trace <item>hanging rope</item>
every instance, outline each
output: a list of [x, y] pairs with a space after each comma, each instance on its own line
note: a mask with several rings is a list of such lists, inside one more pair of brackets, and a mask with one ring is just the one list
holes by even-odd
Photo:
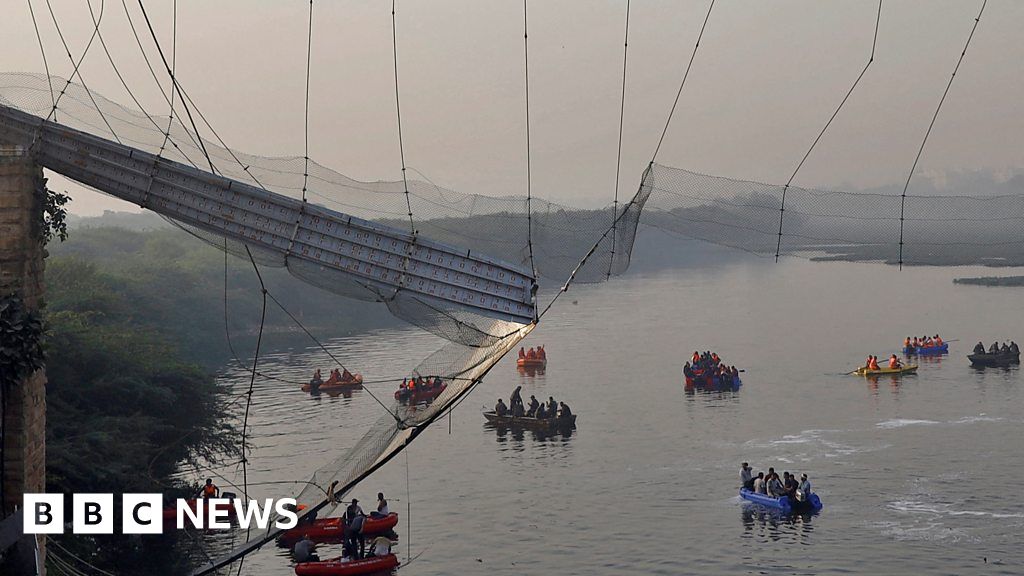
[[786, 192], [809, 156], [849, 98], [860, 81], [864, 76], [874, 59], [881, 13], [882, 0], [879, 0], [872, 45], [868, 61], [840, 103], [798, 164], [784, 186], [781, 197], [779, 225], [775, 260], [777, 263], [780, 255], [783, 230], [783, 222], [785, 207]]
[[[534, 253], [532, 241], [532, 189], [530, 127], [529, 78], [528, 20], [528, 0], [523, 0], [524, 30], [524, 53], [525, 93], [526, 139], [527, 183], [527, 189], [526, 208], [528, 228], [528, 251], [531, 270], [534, 278], [538, 276], [534, 258]], [[539, 317], [535, 314], [535, 320]]]
[[[173, 83], [174, 81], [176, 66], [176, 46], [177, 14], [177, 0], [174, 0], [172, 4], [172, 44], [171, 67], [170, 75]], [[170, 94], [169, 111], [169, 115], [167, 128], [165, 132], [165, 137], [157, 157], [162, 155], [170, 137], [170, 131], [174, 121], [174, 98], [175, 94], [173, 89]]]
[[651, 164], [653, 164], [659, 152], [671, 122], [684, 86], [698, 50], [699, 46], [701, 40], [714, 5], [714, 0], [711, 0], [707, 13], [702, 25], [692, 53], [686, 68], [674, 101], [669, 113], [666, 123], [651, 160]]
[[981, 7], [972, 27], [971, 31], [947, 85], [937, 106], [911, 168], [904, 186], [901, 197], [899, 252], [899, 268], [902, 269], [903, 261], [905, 207], [906, 196], [908, 188], [929, 136], [933, 128], [942, 106], [950, 90], [951, 86], [977, 28], [988, 0], [983, 0]]
[[313, 0], [310, 0], [309, 7], [309, 17], [307, 43], [306, 74], [305, 81], [305, 101], [304, 124], [305, 143], [304, 154], [304, 168], [302, 192], [302, 199], [305, 204], [309, 173], [309, 105], [310, 83], [311, 57], [311, 47], [313, 16]]
[[611, 247], [608, 270], [606, 275], [606, 279], [611, 277], [615, 259], [616, 237], [617, 239], [616, 229], [618, 217], [618, 200], [621, 160], [624, 119], [624, 107], [627, 73], [628, 38], [629, 26], [630, 2], [627, 0], [626, 9], [624, 41], [621, 96], [620, 101], [620, 113], [618, 135], [617, 156], [613, 205], [613, 216], [611, 238]]
[[415, 241], [416, 232], [413, 220], [413, 215], [406, 171], [401, 113], [398, 66], [397, 39], [396, 4], [397, 0], [392, 0], [392, 21], [393, 43], [393, 55], [395, 86], [395, 95], [400, 153], [402, 168], [402, 177], [403, 181], [405, 198], [407, 203], [407, 209], [411, 232]]

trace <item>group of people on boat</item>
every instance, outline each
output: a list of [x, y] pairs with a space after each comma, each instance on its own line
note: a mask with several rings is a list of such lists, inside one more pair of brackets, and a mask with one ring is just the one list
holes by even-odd
[[739, 379], [739, 370], [734, 366], [729, 366], [723, 363], [721, 358], [714, 352], [706, 351], [702, 354], [695, 350], [690, 361], [686, 362], [683, 368], [684, 376], [689, 380], [695, 380], [700, 382], [702, 378], [712, 377], [718, 379], [719, 385], [727, 386], [734, 385]]
[[[344, 541], [341, 562], [347, 562], [364, 558], [385, 556], [391, 554], [391, 548], [395, 543], [388, 535], [380, 535], [368, 542], [362, 533], [364, 524], [367, 519], [381, 519], [387, 517], [390, 513], [388, 503], [383, 493], [378, 493], [376, 510], [372, 511], [367, 515], [359, 505], [358, 499], [353, 498], [342, 516], [342, 523], [344, 527]], [[296, 562], [312, 562], [319, 561], [316, 551], [316, 544], [306, 533], [293, 547], [293, 554]], [[308, 516], [305, 522], [312, 523]]]
[[[881, 370], [877, 356], [869, 355], [863, 368], [866, 370], [875, 371]], [[888, 369], [898, 369], [903, 368], [903, 365], [899, 358], [894, 354], [892, 354], [889, 359], [887, 365]]]
[[407, 390], [411, 392], [422, 391], [428, 391], [435, 390], [443, 385], [442, 379], [437, 376], [413, 376], [403, 380], [399, 387], [399, 390]]
[[563, 402], [556, 402], [554, 398], [549, 396], [547, 403], [539, 401], [535, 396], [531, 394], [529, 403], [524, 403], [521, 394], [521, 386], [517, 386], [511, 395], [508, 406], [500, 397], [495, 406], [495, 413], [499, 416], [524, 417], [542, 419], [567, 418], [571, 416], [572, 412], [568, 405]]
[[329, 378], [325, 381], [323, 380], [319, 369], [315, 370], [314, 374], [310, 382], [310, 386], [311, 390], [315, 390], [324, 385], [331, 386], [341, 384], [354, 384], [358, 379], [345, 367], [342, 371], [336, 368], [331, 371]]
[[766, 472], [759, 472], [755, 475], [752, 469], [747, 462], [743, 462], [740, 475], [743, 488], [755, 493], [777, 498], [788, 497], [791, 505], [796, 505], [799, 501], [807, 499], [812, 492], [812, 488], [806, 473], [802, 474], [798, 480], [795, 474], [784, 472], [781, 479], [772, 466]]
[[[1020, 351], [1018, 346], [1014, 341], [1010, 341], [1010, 343], [1003, 342], [1001, 347], [998, 342], [993, 342], [986, 353], [990, 354], [999, 354], [1008, 355], [1010, 354], [1019, 355]], [[973, 349], [973, 354], [985, 354], [986, 350], [982, 342], [979, 341]]]
[[908, 336], [904, 342], [904, 348], [908, 349], [940, 347], [945, 343], [937, 333], [934, 337], [930, 336], [914, 337], [912, 338]]
[[518, 358], [527, 360], [528, 361], [539, 361], [546, 360], [546, 353], [543, 346], [539, 346], [536, 348], [532, 347], [527, 350], [523, 347], [521, 347], [518, 353]]

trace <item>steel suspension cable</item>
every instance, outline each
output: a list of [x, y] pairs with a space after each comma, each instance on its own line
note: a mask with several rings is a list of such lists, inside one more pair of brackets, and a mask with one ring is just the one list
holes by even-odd
[[849, 98], [873, 62], [876, 48], [882, 3], [883, 0], [879, 0], [872, 44], [869, 59], [838, 106], [810, 146], [796, 167], [784, 186], [781, 197], [779, 224], [775, 262], [779, 260], [783, 231], [783, 222], [785, 207], [786, 192], [809, 156]]
[[56, 112], [57, 103], [54, 90], [44, 46], [32, 4], [32, 0], [27, 0], [28, 6], [41, 54], [47, 79], [53, 108], [52, 109], [53, 120], [57, 123]]
[[714, 6], [715, 0], [711, 0], [708, 10], [702, 25], [692, 53], [686, 68], [678, 90], [671, 108], [663, 130], [651, 160], [651, 164], [653, 164], [659, 152], [668, 130], [678, 103], [696, 55], [708, 21]]
[[618, 219], [618, 197], [620, 180], [621, 158], [624, 120], [624, 109], [627, 73], [628, 40], [629, 32], [630, 0], [626, 0], [626, 8], [622, 76], [617, 152], [613, 206], [613, 216], [611, 238], [611, 249], [609, 261], [609, 267], [606, 275], [606, 279], [611, 277], [615, 259], [616, 237], [617, 239], [616, 227]]
[[396, 8], [397, 0], [392, 0], [392, 28], [393, 50], [393, 62], [395, 85], [395, 96], [399, 144], [402, 169], [401, 168], [404, 190], [411, 233], [415, 242], [416, 233], [407, 178], [401, 115], [398, 64], [397, 41], [397, 29]]
[[[529, 56], [528, 33], [528, 0], [523, 0], [524, 32], [524, 71], [526, 136], [527, 188], [526, 208], [528, 229], [527, 245], [532, 275], [536, 279], [538, 275], [535, 263], [532, 239], [532, 185], [531, 162], [530, 124], [529, 81]], [[535, 320], [539, 318], [535, 309]]]
[[304, 168], [302, 192], [302, 200], [305, 204], [309, 174], [309, 106], [310, 84], [311, 56], [311, 48], [313, 17], [313, 0], [309, 1], [309, 16], [307, 42], [307, 50], [305, 84], [304, 136]]
[[933, 128], [943, 104], [951, 88], [953, 82], [980, 21], [982, 15], [987, 4], [987, 0], [983, 0], [982, 4], [961, 54], [958, 59], [951, 76], [936, 108], [915, 158], [905, 183], [901, 196], [899, 251], [899, 269], [902, 269], [903, 261], [905, 206], [907, 192], [911, 180], [924, 149], [928, 138]]

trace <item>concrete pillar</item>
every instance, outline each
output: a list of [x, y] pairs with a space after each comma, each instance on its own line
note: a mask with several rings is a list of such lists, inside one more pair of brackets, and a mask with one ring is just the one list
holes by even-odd
[[[29, 308], [38, 310], [43, 298], [44, 284], [43, 270], [45, 253], [41, 236], [41, 204], [36, 192], [44, 186], [42, 170], [32, 162], [25, 149], [19, 146], [0, 146], [0, 295], [18, 294]], [[23, 493], [45, 492], [45, 370], [39, 370], [13, 387], [7, 399], [7, 410], [4, 437], [4, 460], [3, 499], [0, 519], [22, 505]], [[43, 537], [38, 536], [40, 558], [45, 551]]]

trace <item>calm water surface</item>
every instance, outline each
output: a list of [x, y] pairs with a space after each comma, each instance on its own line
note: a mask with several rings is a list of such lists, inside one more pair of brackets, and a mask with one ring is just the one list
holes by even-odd
[[[436, 424], [401, 455], [355, 490], [354, 495], [371, 507], [377, 491], [385, 492], [400, 515], [401, 554], [417, 557], [400, 574], [810, 574], [833, 573], [938, 574], [1020, 574], [1023, 567], [1024, 502], [1016, 496], [1024, 468], [1022, 390], [1017, 369], [975, 371], [964, 358], [977, 340], [1023, 339], [1020, 290], [953, 285], [953, 276], [986, 274], [985, 269], [904, 269], [875, 265], [789, 260], [779, 264], [753, 262], [617, 279], [604, 285], [580, 287], [562, 299], [526, 343], [546, 345], [550, 363], [545, 375], [518, 375], [512, 358], [505, 358], [452, 417]], [[304, 481], [319, 465], [351, 446], [383, 411], [365, 391], [346, 397], [314, 399], [291, 385], [258, 380], [250, 422], [254, 448], [249, 475], [256, 497], [280, 497], [297, 492], [299, 485], [266, 483]], [[755, 468], [808, 473], [826, 508], [810, 519], [777, 517], [744, 505], [736, 495], [740, 462], [747, 459]], [[411, 329], [385, 331], [329, 342], [332, 351], [370, 379], [400, 374], [440, 345], [438, 339]], [[525, 393], [567, 401], [579, 417], [576, 433], [549, 437], [488, 429], [480, 412], [521, 383]], [[871, 353], [883, 358], [898, 350], [903, 336], [927, 333], [952, 339], [949, 356], [922, 363], [918, 376], [873, 382], [846, 374]], [[694, 349], [711, 349], [746, 371], [739, 392], [685, 394], [680, 377], [680, 366]], [[296, 380], [306, 379], [313, 367], [329, 368], [325, 354], [312, 348], [280, 351], [264, 357], [266, 371]], [[287, 553], [270, 545], [246, 560], [244, 574], [291, 574]], [[223, 377], [243, 391], [249, 377], [227, 369]], [[370, 390], [389, 398], [393, 384], [370, 386]], [[229, 480], [240, 478], [235, 467], [221, 471]]]

